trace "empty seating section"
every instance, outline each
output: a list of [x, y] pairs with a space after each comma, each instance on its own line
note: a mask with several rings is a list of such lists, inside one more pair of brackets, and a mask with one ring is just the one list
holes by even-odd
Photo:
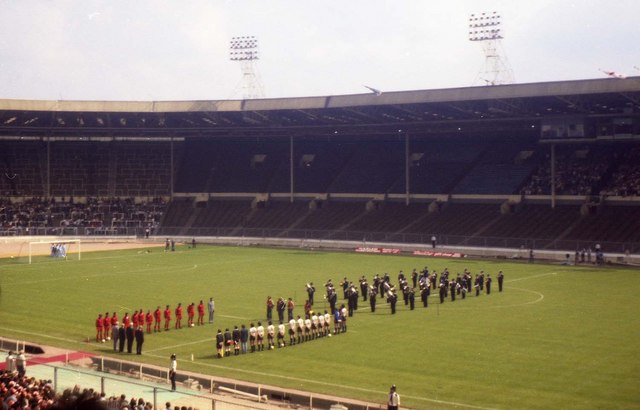
[[376, 142], [358, 144], [353, 155], [329, 187], [330, 192], [342, 193], [346, 192], [351, 193], [386, 193], [395, 181], [403, 175], [405, 163], [404, 156], [404, 145], [402, 141], [392, 142]]
[[414, 203], [407, 205], [403, 203], [391, 202], [386, 203], [381, 203], [375, 208], [367, 212], [360, 218], [348, 226], [348, 230], [354, 231], [371, 232], [388, 232], [392, 233], [400, 231], [407, 226], [416, 221], [428, 213], [428, 206], [424, 203]]
[[308, 202], [297, 202], [291, 203], [283, 201], [271, 201], [263, 207], [259, 207], [252, 211], [244, 226], [253, 228], [286, 229], [290, 227], [293, 223], [306, 215], [310, 212]]
[[570, 227], [579, 217], [579, 206], [566, 205], [551, 209], [549, 204], [541, 205], [530, 204], [519, 206], [515, 212], [501, 215], [500, 218], [483, 232], [483, 235], [488, 237], [519, 238], [555, 239]]
[[491, 144], [478, 160], [474, 167], [467, 172], [465, 176], [454, 189], [452, 193], [461, 194], [513, 194], [518, 192], [521, 185], [528, 177], [536, 165], [534, 155], [527, 156], [527, 152], [533, 153], [534, 148], [521, 144], [506, 144]]
[[164, 196], [170, 194], [171, 153], [169, 143], [122, 143], [115, 146], [114, 150], [112, 164], [115, 164], [115, 191], [113, 195], [118, 197], [131, 196], [142, 196], [147, 197]]
[[499, 207], [495, 204], [459, 204], [453, 203], [442, 207], [441, 211], [428, 214], [423, 218], [408, 226], [404, 231], [408, 233], [434, 233], [440, 235], [469, 235], [474, 233], [486, 224], [494, 219], [499, 217]]
[[[437, 142], [417, 141], [410, 144], [410, 192], [414, 193], [437, 194], [448, 193], [458, 180], [463, 177], [473, 163], [483, 153], [486, 144], [465, 142]], [[406, 193], [406, 186], [404, 175], [393, 184], [391, 192], [396, 193]]]
[[[571, 230], [563, 239], [568, 240], [574, 240], [610, 242], [632, 242], [636, 243], [640, 242], [640, 207], [636, 206], [617, 206], [605, 207], [600, 209], [596, 209], [590, 214], [579, 218], [576, 224]], [[623, 251], [623, 249], [618, 249], [618, 251]]]
[[194, 208], [195, 216], [192, 226], [209, 228], [216, 227], [235, 227], [242, 226], [245, 221], [248, 214], [251, 209], [251, 201], [232, 200], [226, 201], [214, 201], [212, 200], [207, 203], [206, 208]]

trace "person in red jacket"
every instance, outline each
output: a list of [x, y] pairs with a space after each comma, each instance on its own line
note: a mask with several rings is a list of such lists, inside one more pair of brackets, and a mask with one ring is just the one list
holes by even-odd
[[194, 323], [193, 322], [195, 314], [195, 305], [193, 302], [187, 307], [188, 321], [188, 327], [193, 327]]
[[204, 317], [205, 307], [203, 301], [201, 300], [198, 306], [198, 325], [203, 325], [204, 323]]
[[131, 316], [131, 321], [134, 329], [137, 329], [138, 325], [138, 319], [139, 321], [138, 313], [137, 309]]
[[131, 326], [131, 320], [127, 313], [126, 312], [123, 318], [123, 328], [125, 329]]
[[181, 329], [181, 322], [183, 310], [181, 303], [179, 303], [175, 310], [176, 321], [175, 326], [176, 329]]
[[167, 331], [169, 330], [171, 318], [171, 311], [169, 305], [166, 305], [166, 307], [164, 311], [164, 317], [165, 321], [164, 330]]
[[117, 312], [113, 312], [113, 315], [111, 317], [111, 326], [118, 324], [119, 320], [117, 314]]
[[99, 314], [97, 319], [96, 320], [95, 324], [97, 333], [96, 334], [96, 342], [102, 342], [103, 340], [103, 319], [102, 314]]
[[107, 341], [111, 339], [110, 334], [111, 325], [111, 321], [109, 316], [109, 312], [106, 312], [103, 319], [103, 339], [106, 339]]
[[161, 330], [161, 323], [162, 313], [159, 305], [157, 308], [154, 312], [155, 321], [154, 328], [154, 332], [160, 332]]
[[146, 321], [147, 329], [147, 333], [151, 333], [151, 326], [153, 322], [153, 316], [149, 309], [146, 314]]
[[[145, 315], [143, 309], [140, 309], [138, 312], [138, 326], [142, 328], [144, 327], [145, 321]], [[136, 329], [135, 327], [134, 330]]]

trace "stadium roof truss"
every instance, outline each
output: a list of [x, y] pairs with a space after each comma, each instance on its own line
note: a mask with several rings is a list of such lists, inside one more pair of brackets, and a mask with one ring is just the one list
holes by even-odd
[[640, 121], [640, 76], [624, 79], [604, 79], [394, 92], [318, 97], [246, 100], [210, 101], [163, 101], [151, 102], [0, 100], [0, 138], [33, 137], [159, 137], [249, 137], [337, 135], [365, 136], [388, 135], [396, 133], [441, 134], [464, 132], [502, 131], [516, 133], [526, 128], [539, 127], [544, 120], [566, 117], [599, 118], [614, 118], [623, 116]]

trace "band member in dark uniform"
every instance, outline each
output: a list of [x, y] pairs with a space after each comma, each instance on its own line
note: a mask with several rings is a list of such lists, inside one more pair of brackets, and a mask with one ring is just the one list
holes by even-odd
[[449, 283], [449, 287], [451, 299], [452, 302], [455, 301], [456, 295], [456, 285], [457, 285], [456, 281], [452, 279]]
[[276, 305], [276, 309], [278, 314], [279, 321], [284, 321], [284, 313], [286, 306], [286, 304], [283, 298], [279, 297]]
[[268, 296], [266, 303], [267, 313], [267, 320], [271, 320], [272, 318], [272, 312], [274, 305], [274, 303], [271, 297], [272, 296]]
[[377, 287], [373, 285], [371, 285], [369, 291], [369, 300], [372, 314], [374, 311], [375, 313], [376, 301], [377, 291]]
[[490, 275], [491, 274], [487, 274], [486, 283], [485, 281], [486, 289], [486, 293], [488, 296], [491, 292], [491, 289], [492, 279]]
[[443, 304], [446, 297], [447, 291], [447, 286], [445, 283], [441, 282], [439, 286], [439, 291], [440, 303]]
[[349, 282], [346, 277], [345, 277], [341, 283], [339, 284], [342, 286], [343, 292], [343, 299], [347, 299], [348, 295], [347, 293], [349, 286]]
[[121, 353], [125, 352], [124, 351], [125, 344], [126, 340], [126, 332], [124, 324], [118, 330], [119, 351]]
[[428, 282], [426, 282], [421, 286], [420, 293], [421, 299], [425, 308], [428, 307], [428, 300], [430, 293], [430, 286]]
[[417, 287], [418, 274], [415, 268], [414, 268], [411, 275], [412, 285], [413, 283], [413, 288]]
[[308, 299], [311, 305], [315, 304], [314, 303], [314, 299], [315, 287], [313, 286], [313, 282], [306, 284], [306, 290], [308, 294]]
[[396, 312], [396, 308], [397, 296], [395, 292], [390, 290], [388, 294], [388, 302], [390, 303], [391, 313], [391, 314], [395, 314]]
[[497, 275], [499, 290], [499, 292], [502, 292], [503, 286], [504, 275], [502, 271], [499, 271], [498, 275]]
[[413, 288], [409, 288], [409, 293], [408, 297], [409, 301], [410, 310], [414, 310], [415, 306], [415, 289]]
[[368, 293], [368, 284], [366, 279], [364, 275], [363, 275], [360, 280], [360, 289], [363, 297], [363, 301], [366, 302], [367, 301]]
[[218, 331], [216, 335], [216, 342], [217, 356], [218, 358], [222, 358], [224, 354], [224, 336], [220, 328]]
[[330, 305], [330, 309], [332, 314], [334, 314], [336, 309], [337, 299], [337, 294], [334, 288], [331, 288], [328, 292], [327, 298]]

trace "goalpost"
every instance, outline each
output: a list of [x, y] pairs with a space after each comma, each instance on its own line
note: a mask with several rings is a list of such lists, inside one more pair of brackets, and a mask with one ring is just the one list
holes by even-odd
[[[37, 255], [48, 255], [55, 258], [67, 259], [70, 252], [77, 253], [78, 257], [78, 260], [81, 260], [81, 239], [61, 239], [59, 240], [29, 242], [28, 256], [29, 264], [32, 264], [32, 256]], [[77, 249], [71, 248], [75, 244]]]

